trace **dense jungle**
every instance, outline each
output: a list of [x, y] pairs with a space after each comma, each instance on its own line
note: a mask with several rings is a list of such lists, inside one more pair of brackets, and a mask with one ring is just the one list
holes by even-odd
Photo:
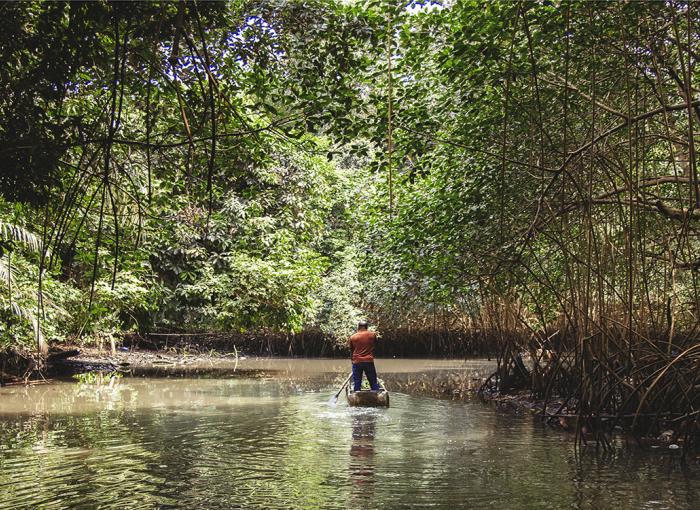
[[700, 114], [700, 6], [686, 1], [642, 2], [419, 0], [231, 0], [223, 2], [7, 2], [0, 4], [0, 344], [4, 373], [16, 365], [40, 370], [50, 352], [68, 345], [121, 345], [128, 339], [210, 336], [274, 354], [344, 355], [346, 339], [361, 319], [377, 328], [388, 356], [494, 356], [498, 368], [481, 385], [482, 394], [523, 392], [551, 407], [551, 417], [569, 411], [579, 442], [588, 435], [605, 446], [611, 428], [622, 426], [638, 439], [671, 430], [676, 441], [691, 446], [700, 436], [700, 186], [696, 145]]

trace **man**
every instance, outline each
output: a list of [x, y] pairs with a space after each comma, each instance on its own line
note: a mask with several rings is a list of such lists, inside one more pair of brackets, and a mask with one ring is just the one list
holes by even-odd
[[379, 390], [376, 371], [374, 364], [374, 358], [373, 353], [376, 340], [376, 334], [368, 329], [368, 324], [365, 320], [358, 323], [358, 331], [350, 337], [349, 343], [352, 353], [352, 369], [354, 385], [354, 391], [358, 391], [361, 389], [362, 375], [365, 374], [370, 384], [371, 389], [375, 391]]

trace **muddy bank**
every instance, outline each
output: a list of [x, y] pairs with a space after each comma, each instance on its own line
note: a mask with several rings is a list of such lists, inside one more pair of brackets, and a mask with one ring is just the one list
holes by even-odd
[[[223, 377], [257, 374], [264, 376], [299, 378], [315, 377], [328, 373], [332, 382], [336, 377], [342, 382], [351, 368], [348, 358], [317, 358], [261, 357], [239, 353], [197, 352], [175, 349], [155, 351], [124, 347], [113, 354], [108, 350], [93, 348], [82, 348], [79, 355], [56, 360], [48, 367], [51, 376], [70, 375], [92, 371], [119, 371], [132, 376], [200, 376]], [[410, 391], [429, 393], [431, 388], [436, 388], [432, 395], [454, 396], [476, 389], [493, 370], [494, 362], [486, 360], [413, 359], [378, 358], [376, 362], [378, 371], [391, 385], [392, 391]]]
[[[318, 331], [308, 330], [297, 334], [261, 332], [253, 333], [168, 333], [128, 334], [109, 337], [111, 342], [102, 337], [85, 346], [55, 345], [46, 360], [34, 354], [12, 351], [0, 352], [0, 385], [96, 370], [112, 370], [127, 362], [142, 375], [160, 375], [175, 371], [184, 375], [206, 375], [212, 360], [273, 356], [288, 357], [346, 359], [349, 355], [349, 349]], [[376, 348], [377, 358], [398, 358], [405, 359], [436, 358], [449, 359], [493, 356], [495, 343], [486, 337], [473, 332], [453, 331], [427, 331], [404, 328], [383, 332]], [[234, 373], [227, 368], [216, 367], [222, 377]], [[459, 393], [468, 386], [460, 382], [455, 385]], [[110, 342], [117, 350], [115, 356], [109, 356]], [[77, 348], [83, 353], [80, 357], [70, 358]], [[451, 389], [441, 384], [440, 393], [449, 393]], [[410, 386], [423, 387], [414, 381], [404, 383]], [[198, 358], [204, 363], [202, 367], [193, 361]], [[102, 345], [100, 349], [93, 348], [94, 345]], [[125, 356], [133, 359], [125, 361]]]
[[8, 349], [4, 351], [0, 351], [0, 386], [12, 383], [18, 383], [29, 379], [40, 369], [40, 360], [31, 353], [20, 352]]
[[247, 357], [240, 355], [214, 352], [204, 353], [177, 350], [173, 349], [156, 351], [122, 347], [113, 354], [108, 350], [87, 347], [78, 349], [78, 355], [55, 360], [47, 366], [47, 376], [61, 378], [89, 372], [119, 372], [126, 376], [145, 377], [183, 377], [187, 376], [196, 377], [209, 376], [216, 377], [251, 376], [245, 368], [239, 366]]
[[[125, 335], [121, 343], [128, 348], [163, 350], [174, 349], [197, 352], [243, 352], [249, 355], [266, 356], [339, 357], [348, 357], [348, 348], [329, 338], [320, 331], [311, 330], [295, 334], [270, 333], [154, 333]], [[394, 329], [382, 332], [376, 347], [376, 355], [380, 358], [423, 358], [430, 357], [451, 358], [474, 357], [496, 355], [495, 343], [485, 336], [473, 332], [447, 331], [442, 332], [404, 329]]]

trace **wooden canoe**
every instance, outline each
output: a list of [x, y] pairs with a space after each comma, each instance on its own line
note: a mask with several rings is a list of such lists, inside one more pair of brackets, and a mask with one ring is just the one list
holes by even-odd
[[348, 404], [353, 407], [389, 407], [389, 392], [384, 389], [377, 390], [379, 391], [368, 390], [354, 391], [349, 389], [346, 393]]

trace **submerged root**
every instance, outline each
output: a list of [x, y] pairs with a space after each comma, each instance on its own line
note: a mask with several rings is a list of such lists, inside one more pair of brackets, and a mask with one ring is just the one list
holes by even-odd
[[604, 447], [609, 446], [609, 436], [616, 430], [625, 430], [642, 445], [666, 442], [688, 449], [700, 447], [700, 365], [700, 342], [690, 337], [670, 345], [665, 341], [653, 341], [647, 336], [637, 335], [630, 340], [616, 332], [608, 332], [579, 341], [568, 338], [559, 338], [558, 349], [539, 356], [523, 356], [521, 352], [528, 342], [511, 335], [502, 347], [497, 370], [482, 385], [480, 393], [491, 398], [525, 391], [526, 398], [538, 404], [529, 406], [549, 423], [576, 433], [577, 444], [586, 444], [591, 441]]

